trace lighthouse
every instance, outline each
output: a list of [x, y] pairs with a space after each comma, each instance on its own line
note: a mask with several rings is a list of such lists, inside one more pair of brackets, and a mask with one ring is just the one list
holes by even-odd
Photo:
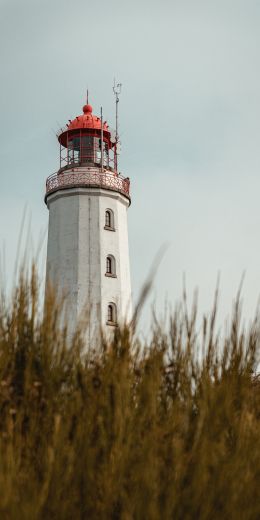
[[69, 334], [73, 335], [80, 320], [87, 320], [86, 342], [89, 347], [96, 345], [100, 338], [100, 332], [111, 333], [119, 323], [129, 320], [131, 313], [131, 291], [127, 215], [127, 211], [130, 204], [130, 179], [122, 176], [118, 171], [118, 134], [110, 129], [107, 122], [103, 121], [102, 110], [100, 117], [93, 114], [92, 106], [87, 101], [80, 115], [69, 121], [57, 136], [60, 149], [60, 159], [58, 171], [47, 178], [46, 185], [45, 202], [49, 211], [48, 241], [47, 250], [46, 281], [54, 287], [58, 295], [65, 297], [66, 309], [66, 321]]

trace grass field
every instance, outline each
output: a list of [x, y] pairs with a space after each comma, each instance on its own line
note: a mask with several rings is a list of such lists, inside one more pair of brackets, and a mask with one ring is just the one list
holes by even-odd
[[118, 328], [111, 344], [104, 342], [97, 350], [83, 354], [80, 334], [75, 335], [72, 347], [67, 349], [66, 331], [59, 331], [58, 318], [61, 310], [52, 293], [48, 292], [44, 316], [40, 310], [37, 278], [34, 272], [29, 280], [22, 276], [10, 304], [2, 297], [0, 309], [0, 520], [65, 519], [165, 520], [208, 519], [260, 520], [260, 382], [257, 376], [260, 332], [258, 316], [244, 331], [241, 326], [239, 301], [235, 304], [232, 322], [225, 335], [218, 337], [215, 331], [215, 307], [202, 324], [197, 323], [195, 308], [188, 314], [185, 298], [172, 317], [167, 330], [163, 330], [154, 320], [150, 343], [146, 345], [136, 337], [131, 327]]

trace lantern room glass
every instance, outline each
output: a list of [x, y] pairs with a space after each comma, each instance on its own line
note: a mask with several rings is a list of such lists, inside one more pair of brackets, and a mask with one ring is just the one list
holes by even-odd
[[[91, 135], [81, 134], [76, 134], [68, 136], [67, 157], [67, 165], [76, 165], [80, 164], [82, 165], [86, 164], [91, 165], [101, 165], [101, 138]], [[103, 144], [103, 162], [104, 166], [108, 167], [111, 160], [109, 156], [109, 149], [108, 144], [104, 139]]]

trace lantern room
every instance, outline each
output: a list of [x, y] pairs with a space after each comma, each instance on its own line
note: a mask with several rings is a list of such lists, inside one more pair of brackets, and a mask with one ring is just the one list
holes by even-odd
[[65, 169], [82, 166], [90, 166], [117, 172], [117, 140], [115, 134], [108, 126], [107, 122], [103, 122], [103, 118], [93, 115], [92, 106], [87, 103], [83, 108], [83, 114], [77, 116], [74, 120], [70, 120], [66, 126], [57, 137], [60, 144], [60, 171]]

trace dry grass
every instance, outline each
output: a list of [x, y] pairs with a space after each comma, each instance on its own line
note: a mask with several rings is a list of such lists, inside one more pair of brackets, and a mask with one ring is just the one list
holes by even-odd
[[52, 294], [48, 294], [44, 318], [38, 312], [38, 284], [34, 272], [30, 282], [22, 277], [9, 306], [2, 298], [0, 312], [0, 520], [63, 519], [181, 520], [190, 519], [260, 519], [259, 487], [260, 481], [260, 386], [256, 374], [259, 351], [259, 324], [257, 318], [245, 333], [240, 327], [239, 302], [235, 306], [232, 324], [224, 339], [219, 340], [214, 331], [215, 307], [209, 320], [204, 320], [201, 334], [197, 335], [196, 309], [188, 316], [185, 300], [172, 318], [168, 332], [156, 326], [150, 344], [144, 348], [127, 327], [117, 331], [113, 343], [100, 345], [100, 351], [82, 356], [79, 335], [69, 351], [66, 344], [66, 331], [59, 332], [57, 323], [60, 310]]

